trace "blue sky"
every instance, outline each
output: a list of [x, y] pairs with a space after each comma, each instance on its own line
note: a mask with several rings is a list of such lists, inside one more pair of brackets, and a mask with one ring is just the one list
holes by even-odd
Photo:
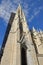
[[11, 12], [15, 12], [17, 8], [19, 3], [20, 3], [23, 10], [25, 14], [28, 25], [31, 30], [34, 25], [35, 29], [36, 29], [40, 30], [39, 29], [43, 30], [43, 0], [0, 0], [0, 45], [1, 47], [4, 37], [7, 26], [7, 24], [8, 24], [11, 13]]

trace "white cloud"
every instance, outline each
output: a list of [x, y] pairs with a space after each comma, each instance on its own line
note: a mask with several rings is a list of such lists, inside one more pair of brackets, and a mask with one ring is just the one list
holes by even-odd
[[[31, 3], [32, 0], [29, 0], [29, 3], [31, 3], [30, 5], [28, 3], [24, 2], [22, 0], [13, 0], [11, 1], [11, 0], [2, 0], [1, 4], [0, 4], [0, 17], [2, 17], [7, 22], [9, 21], [10, 16], [11, 12], [15, 12], [19, 3], [22, 4], [22, 7], [26, 17], [29, 19], [29, 22], [31, 22], [33, 18], [34, 19], [35, 16], [37, 16], [43, 8], [43, 7], [41, 6], [37, 8], [35, 8], [32, 10], [33, 14], [30, 13], [29, 12], [33, 6], [36, 4], [36, 2], [33, 2]], [[31, 17], [30, 14], [31, 14]], [[30, 16], [30, 17], [29, 16]], [[28, 17], [29, 17], [29, 18]]]
[[[11, 12], [15, 12], [17, 7], [19, 3], [23, 3], [22, 2], [21, 0], [11, 0], [13, 1], [9, 0], [2, 0], [1, 4], [0, 5], [0, 17], [2, 17], [7, 23], [10, 17]], [[24, 1], [23, 7], [25, 7], [23, 9], [27, 17], [28, 11], [28, 3], [27, 5]]]
[[43, 6], [40, 6], [39, 9], [42, 10], [43, 8]]
[[36, 11], [35, 12], [34, 14], [35, 16], [39, 14], [37, 13], [40, 13], [40, 10]]
[[39, 7], [34, 9], [33, 11], [33, 15], [31, 15], [30, 19], [29, 17], [29, 22], [31, 22], [34, 18], [36, 16], [41, 12], [42, 9], [43, 11], [43, 7], [41, 6]]
[[[0, 5], [0, 17], [4, 18], [6, 22], [7, 21], [8, 21], [10, 14], [10, 9], [11, 5], [10, 1], [7, 1], [6, 0], [2, 1], [2, 3]], [[7, 3], [6, 4], [6, 2], [7, 2]]]
[[30, 23], [31, 21], [34, 17], [34, 15], [32, 15], [29, 20]]
[[29, 4], [24, 3], [23, 6], [24, 7], [23, 10], [27, 18], [29, 12], [28, 5]]

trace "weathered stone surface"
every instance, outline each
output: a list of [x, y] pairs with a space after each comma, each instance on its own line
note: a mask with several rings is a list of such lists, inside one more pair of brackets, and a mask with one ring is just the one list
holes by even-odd
[[43, 65], [43, 57], [38, 57], [39, 63], [39, 65]]
[[[10, 30], [9, 35], [7, 39], [6, 44], [5, 46], [3, 55], [1, 60], [1, 64], [0, 65], [21, 65], [21, 61], [23, 63], [21, 60], [22, 56], [21, 57], [21, 52], [22, 46], [26, 51], [26, 58], [27, 62], [26, 60], [27, 64], [28, 65], [43, 65], [43, 48], [42, 41], [41, 43], [39, 36], [40, 38], [39, 32], [35, 32], [37, 31], [33, 28], [33, 32], [32, 30], [33, 35], [31, 35], [31, 33], [27, 25], [26, 19], [24, 14], [22, 10], [20, 4], [16, 12], [16, 14], [13, 21], [11, 22], [13, 22]], [[37, 52], [39, 53], [36, 53], [36, 49], [37, 47]], [[42, 54], [42, 56], [39, 55]], [[40, 33], [42, 34], [41, 31]], [[33, 41], [34, 41], [34, 42], [33, 43]], [[35, 44], [35, 45], [34, 46], [34, 44]], [[36, 46], [36, 47], [35, 48], [35, 46]], [[24, 56], [24, 55], [23, 54], [23, 56]], [[22, 60], [23, 60], [23, 59], [22, 58]], [[25, 59], [24, 58], [24, 60], [25, 60]], [[24, 63], [25, 63], [25, 62], [24, 61]]]

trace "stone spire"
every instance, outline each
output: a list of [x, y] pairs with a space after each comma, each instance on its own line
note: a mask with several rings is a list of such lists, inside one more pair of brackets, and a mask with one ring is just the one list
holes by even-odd
[[40, 37], [42, 35], [39, 36], [40, 33], [38, 32], [33, 28], [33, 39], [37, 49], [38, 54], [43, 54], [42, 46], [43, 46], [41, 42]]
[[[8, 37], [7, 38], [6, 44], [4, 50], [3, 56], [1, 60], [1, 65], [21, 65], [22, 64], [22, 65], [38, 65], [37, 58], [36, 57], [35, 49], [33, 45], [32, 38], [31, 38], [31, 34], [28, 27], [25, 16], [20, 5], [19, 6], [17, 10], [15, 16], [12, 21], [10, 20], [12, 22], [11, 29], [10, 29]], [[8, 28], [9, 29], [9, 27]], [[12, 16], [13, 16], [13, 15]], [[27, 48], [26, 47], [27, 47]], [[26, 49], [25, 49], [26, 48]], [[35, 59], [35, 60], [34, 60]]]
[[33, 29], [31, 30], [36, 31], [34, 27], [33, 28]]

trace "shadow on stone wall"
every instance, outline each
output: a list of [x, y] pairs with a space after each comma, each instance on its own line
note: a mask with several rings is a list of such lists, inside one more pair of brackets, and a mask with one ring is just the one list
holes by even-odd
[[9, 32], [11, 28], [12, 23], [15, 16], [15, 13], [11, 13], [11, 16], [7, 27], [4, 38], [2, 45], [0, 52], [0, 61], [1, 63], [1, 59], [3, 55], [5, 46], [6, 44], [9, 33]]

